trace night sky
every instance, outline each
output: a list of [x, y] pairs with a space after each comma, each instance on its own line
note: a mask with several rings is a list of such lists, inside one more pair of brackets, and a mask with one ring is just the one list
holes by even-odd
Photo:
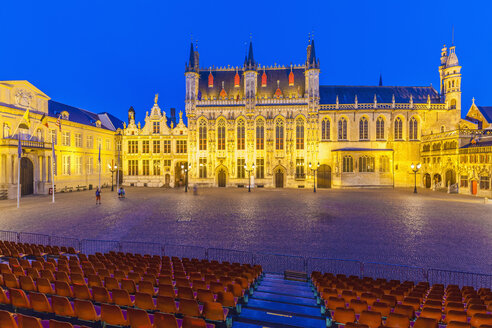
[[381, 72], [384, 85], [410, 85], [439, 87], [438, 65], [442, 44], [450, 45], [454, 26], [454, 42], [462, 70], [462, 114], [466, 113], [474, 96], [478, 105], [492, 105], [492, 1], [271, 1], [141, 1], [3, 1], [0, 7], [0, 23], [2, 27], [0, 46], [0, 80], [28, 80], [54, 100], [96, 112], [108, 111], [126, 121], [128, 108], [133, 105], [141, 122], [153, 104], [154, 94], [159, 92], [159, 105], [169, 113], [170, 106], [184, 111], [184, 65], [188, 58], [191, 35], [197, 40], [201, 67], [242, 65], [247, 43], [252, 35], [255, 59], [265, 65], [287, 65], [304, 63], [309, 33], [314, 31], [316, 51], [321, 63], [320, 83], [330, 85], [377, 85]]

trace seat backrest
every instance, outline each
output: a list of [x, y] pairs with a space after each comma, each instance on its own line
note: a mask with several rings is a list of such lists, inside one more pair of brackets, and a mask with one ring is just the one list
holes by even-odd
[[175, 298], [176, 296], [176, 294], [173, 286], [172, 285], [164, 284], [165, 285], [161, 284], [159, 285], [158, 294], [160, 296], [166, 296]]
[[53, 295], [51, 298], [52, 303], [52, 307], [55, 314], [62, 316], [74, 317], [75, 315], [74, 311], [69, 301], [66, 297], [58, 296]]
[[145, 280], [142, 280], [138, 282], [138, 291], [140, 292], [147, 293], [152, 295], [156, 292], [154, 292], [153, 283], [149, 281]]
[[152, 295], [150, 294], [138, 292], [136, 293], [135, 294], [135, 306], [141, 309], [148, 310], [155, 310], [155, 305], [153, 301]]
[[11, 288], [9, 291], [12, 306], [22, 308], [27, 308], [27, 309], [31, 308], [31, 307], [30, 303], [24, 291], [20, 289]]
[[408, 316], [403, 314], [394, 313], [390, 313], [387, 318], [385, 325], [385, 327], [398, 328], [409, 328], [410, 324], [410, 322]]
[[113, 289], [112, 294], [113, 301], [116, 305], [123, 306], [133, 306], [133, 302], [130, 297], [129, 292], [123, 289]]
[[362, 312], [359, 318], [359, 323], [367, 325], [370, 328], [377, 328], [382, 325], [382, 318], [381, 313], [373, 311], [362, 311]]
[[178, 287], [178, 298], [193, 299], [195, 298], [193, 290], [191, 287]]
[[18, 328], [17, 322], [15, 320], [12, 313], [8, 312], [9, 311], [0, 310], [0, 327], [5, 328]]
[[435, 319], [423, 317], [419, 317], [414, 323], [413, 327], [416, 328], [437, 328], [438, 326], [438, 321]]
[[172, 314], [160, 313], [158, 312], [154, 314], [154, 328], [179, 328], [178, 323], [175, 316]]
[[473, 315], [470, 321], [470, 323], [473, 328], [477, 328], [483, 326], [492, 326], [492, 314], [481, 313], [477, 313]]
[[98, 321], [99, 319], [92, 302], [88, 300], [84, 300], [76, 299], [74, 301], [75, 316], [82, 320], [93, 321]]
[[43, 328], [42, 324], [40, 319], [35, 317], [23, 315], [24, 314], [18, 314], [17, 317], [19, 325], [19, 328]]
[[223, 309], [221, 304], [216, 302], [210, 301], [212, 302], [205, 302], [204, 304], [203, 311], [203, 315], [206, 319], [216, 321], [224, 321], [225, 319]]
[[176, 303], [173, 297], [161, 296], [157, 296], [157, 307], [156, 305], [157, 310], [161, 312], [174, 314], [178, 312], [176, 305]]
[[91, 293], [87, 285], [83, 284], [74, 284], [73, 287], [73, 293], [75, 298], [85, 300], [90, 300], [93, 298], [92, 297]]
[[32, 308], [34, 311], [38, 312], [53, 313], [53, 310], [45, 294], [32, 292], [28, 294], [30, 295], [29, 296]]
[[179, 302], [179, 313], [181, 313], [184, 315], [186, 315], [195, 317], [199, 317], [200, 316], [200, 312], [198, 304], [194, 299], [189, 299], [182, 298]]
[[55, 281], [55, 291], [56, 295], [68, 297], [73, 297], [73, 294], [69, 284], [67, 281], [57, 281], [59, 280]]
[[54, 292], [52, 286], [50, 282], [47, 278], [39, 277], [41, 278], [37, 278], [36, 281], [37, 291], [41, 293], [48, 294], [53, 294]]
[[198, 289], [197, 292], [197, 299], [200, 303], [213, 302], [214, 302], [214, 295], [212, 292], [212, 291], [205, 289]]
[[138, 309], [134, 309], [130, 308], [127, 312], [128, 316], [128, 320], [130, 324], [131, 328], [151, 328], [152, 326], [150, 319], [146, 311]]
[[112, 302], [111, 297], [108, 291], [105, 287], [93, 286], [95, 287], [92, 287], [93, 300], [96, 302], [103, 303], [110, 303]]
[[101, 320], [110, 325], [119, 325], [124, 326], [128, 324], [127, 319], [126, 321], [120, 308], [120, 307], [114, 305], [104, 304], [105, 303], [101, 304]]
[[55, 272], [55, 277], [57, 281], [63, 281], [70, 282], [69, 276], [68, 276], [67, 272], [62, 271], [59, 271]]
[[136, 285], [134, 280], [130, 279], [122, 279], [121, 282], [121, 289], [125, 289], [126, 290], [131, 294], [135, 294], [136, 290]]
[[33, 277], [27, 276], [20, 276], [19, 278], [20, 288], [26, 291], [36, 291], [36, 287], [32, 278]]
[[236, 302], [235, 303], [234, 295], [230, 292], [219, 292], [217, 295], [217, 302], [221, 303], [224, 307], [234, 307]]
[[52, 319], [49, 322], [49, 328], [73, 328], [73, 326], [72, 324], [68, 322], [60, 321]]
[[337, 323], [344, 324], [348, 323], [349, 322], [355, 322], [356, 317], [355, 316], [355, 311], [352, 309], [347, 309], [340, 307], [339, 307], [335, 309], [334, 314], [334, 319]]
[[207, 326], [205, 320], [197, 318], [190, 317], [188, 316], [183, 317], [182, 328], [206, 328]]
[[88, 277], [88, 283], [89, 287], [101, 287], [103, 286], [102, 282], [101, 277], [96, 274], [90, 274]]

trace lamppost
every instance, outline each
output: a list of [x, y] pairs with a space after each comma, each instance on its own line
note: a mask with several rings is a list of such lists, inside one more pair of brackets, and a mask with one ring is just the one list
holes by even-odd
[[309, 167], [313, 172], [314, 184], [313, 188], [313, 192], [316, 192], [316, 174], [318, 169], [320, 165], [319, 162], [317, 163], [316, 168], [313, 169], [312, 167], [314, 166], [310, 161], [309, 163]]
[[113, 165], [108, 164], [108, 167], [112, 175], [112, 183], [111, 190], [113, 193], [114, 189], [114, 172], [116, 172], [118, 168], [117, 165], [111, 166]]
[[414, 165], [412, 162], [411, 167], [411, 168], [414, 173], [414, 193], [417, 193], [416, 179], [416, 175], [420, 168], [421, 168], [421, 164], [419, 163], [416, 164], [418, 165]]
[[253, 163], [251, 169], [248, 170], [247, 166], [245, 163], [244, 168], [248, 173], [248, 192], [251, 192], [251, 172], [255, 169], [255, 165]]
[[185, 192], [189, 191], [188, 190], [188, 172], [190, 168], [191, 170], [191, 164], [187, 164], [187, 168], [183, 163], [181, 166], [182, 171], [184, 168], [185, 174]]

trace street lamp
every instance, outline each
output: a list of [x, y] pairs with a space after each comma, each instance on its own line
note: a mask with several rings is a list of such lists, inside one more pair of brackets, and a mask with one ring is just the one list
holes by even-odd
[[313, 172], [314, 184], [313, 188], [313, 192], [316, 192], [316, 174], [318, 169], [320, 165], [318, 161], [316, 168], [313, 169], [312, 167], [314, 167], [310, 161], [309, 163], [309, 167]]
[[412, 162], [411, 167], [411, 168], [414, 173], [414, 193], [417, 193], [416, 179], [416, 175], [420, 168], [421, 168], [421, 164], [419, 163], [416, 164], [418, 165], [414, 165]]
[[187, 168], [183, 163], [181, 166], [181, 169], [184, 169], [185, 173], [185, 192], [189, 191], [188, 190], [188, 172], [190, 168], [191, 170], [191, 164], [187, 164]]
[[251, 192], [251, 172], [255, 169], [255, 165], [253, 163], [251, 169], [248, 170], [247, 166], [245, 163], [244, 168], [248, 173], [248, 192]]
[[111, 190], [113, 193], [114, 189], [114, 172], [116, 172], [118, 168], [117, 165], [114, 165], [114, 167], [110, 164], [108, 164], [108, 167], [112, 175], [112, 183]]

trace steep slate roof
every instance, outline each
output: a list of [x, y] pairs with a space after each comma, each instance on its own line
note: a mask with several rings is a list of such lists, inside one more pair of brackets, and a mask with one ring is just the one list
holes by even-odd
[[429, 95], [432, 103], [441, 103], [438, 92], [432, 87], [393, 86], [320, 86], [320, 104], [335, 104], [337, 95], [340, 104], [353, 104], [355, 100], [355, 95], [357, 95], [358, 103], [373, 103], [375, 93], [377, 98], [377, 103], [392, 103], [392, 98], [394, 94], [396, 104], [397, 103], [409, 103], [411, 94], [412, 95], [414, 103], [427, 103], [427, 98]]
[[55, 101], [49, 100], [48, 103], [48, 114], [53, 117], [57, 117], [61, 112], [66, 111], [69, 113], [69, 121], [91, 126], [95, 126], [96, 121], [99, 120], [101, 121], [101, 127], [109, 130], [114, 131], [118, 128], [123, 126], [123, 122], [112, 115], [107, 113], [98, 114], [82, 109], [63, 104]]
[[477, 107], [488, 123], [492, 123], [492, 106], [477, 106]]

